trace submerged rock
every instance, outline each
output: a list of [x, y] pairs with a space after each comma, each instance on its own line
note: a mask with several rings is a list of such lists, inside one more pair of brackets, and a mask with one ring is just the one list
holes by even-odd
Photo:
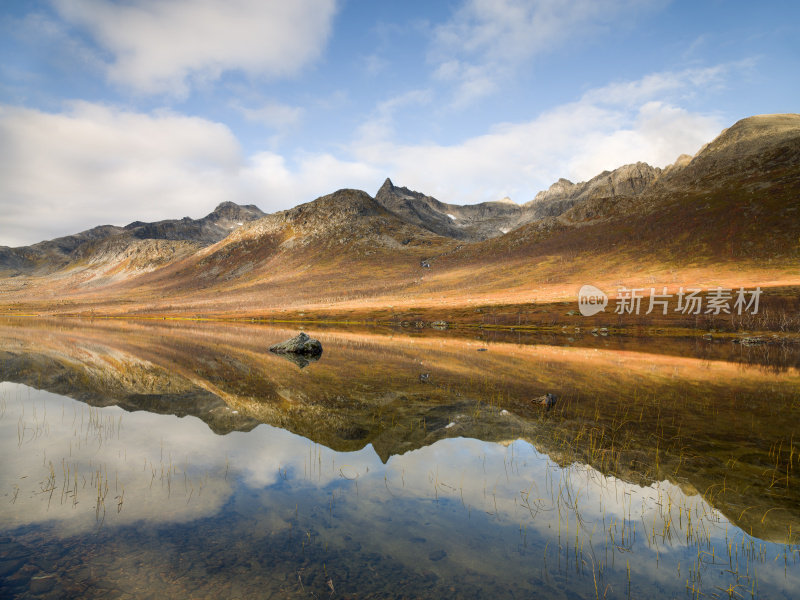
[[440, 549], [430, 553], [428, 557], [430, 561], [439, 561], [445, 558], [447, 555], [446, 551]]
[[311, 338], [306, 333], [302, 332], [295, 337], [280, 343], [270, 346], [269, 350], [274, 353], [283, 354], [293, 354], [306, 356], [317, 357], [322, 354], [322, 345], [318, 340]]

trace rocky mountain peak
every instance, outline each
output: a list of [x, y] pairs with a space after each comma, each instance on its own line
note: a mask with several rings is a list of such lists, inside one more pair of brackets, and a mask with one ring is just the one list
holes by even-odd
[[231, 207], [235, 207], [240, 206], [235, 203], [231, 201], [224, 201], [220, 203], [219, 203], [215, 209], [214, 213], [215, 212], [221, 209]]
[[546, 190], [538, 193], [533, 200], [525, 205], [526, 221], [562, 215], [574, 206], [591, 200], [602, 199], [613, 199], [619, 197], [637, 197], [660, 176], [662, 170], [643, 162], [638, 162], [633, 164], [624, 165], [612, 171], [605, 171], [587, 181], [576, 184], [567, 179], [561, 178]]
[[404, 221], [445, 237], [468, 241], [484, 240], [501, 235], [516, 226], [521, 210], [519, 206], [509, 199], [469, 205], [460, 205], [444, 203], [433, 197], [403, 187], [395, 186], [388, 177], [375, 196], [375, 201], [380, 205]]
[[693, 157], [688, 154], [680, 154], [673, 164], [668, 167], [676, 168], [680, 168], [684, 167], [690, 163]]
[[599, 176], [589, 181], [595, 182], [594, 195], [607, 197], [626, 196], [635, 196], [639, 194], [653, 182], [661, 174], [661, 169], [642, 162], [638, 162], [633, 164], [623, 165], [603, 177]]
[[716, 138], [706, 145], [681, 169], [671, 169], [668, 180], [670, 187], [694, 187], [698, 185], [709, 185], [713, 187], [732, 178], [741, 180], [751, 176], [758, 177], [761, 172], [782, 167], [792, 167], [800, 162], [800, 114], [774, 114], [756, 116], [743, 119], [723, 131]]
[[564, 178], [560, 178], [546, 190], [541, 191], [537, 193], [532, 202], [536, 203], [540, 203], [554, 198], [563, 196], [570, 193], [575, 188], [575, 184], [569, 180]]
[[219, 220], [223, 219], [240, 221], [263, 217], [265, 214], [259, 208], [254, 205], [240, 205], [230, 201], [226, 201], [221, 203], [205, 218], [209, 220]]
[[375, 200], [364, 191], [352, 189], [341, 189], [333, 193], [318, 198], [311, 202], [305, 203], [277, 214], [280, 215], [282, 221], [314, 227], [339, 226], [353, 220], [354, 218], [378, 215], [383, 212], [381, 206], [377, 204]]
[[223, 201], [215, 207], [211, 214], [220, 214], [237, 210], [241, 207], [235, 203], [231, 201]]

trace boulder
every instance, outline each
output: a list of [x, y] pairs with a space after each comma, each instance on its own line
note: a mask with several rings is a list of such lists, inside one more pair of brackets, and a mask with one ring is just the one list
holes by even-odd
[[317, 357], [322, 354], [322, 345], [318, 340], [311, 338], [306, 333], [302, 332], [296, 336], [283, 342], [272, 345], [269, 349], [272, 352], [280, 354], [293, 354]]
[[533, 401], [533, 402], [542, 406], [549, 410], [555, 406], [557, 398], [553, 393], [548, 393], [544, 395], [536, 398]]

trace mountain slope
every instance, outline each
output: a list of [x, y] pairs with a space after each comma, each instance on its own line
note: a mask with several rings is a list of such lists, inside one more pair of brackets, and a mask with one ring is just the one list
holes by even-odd
[[344, 189], [291, 209], [272, 214], [246, 224], [219, 242], [167, 267], [124, 283], [120, 291], [194, 297], [198, 303], [225, 306], [225, 310], [237, 310], [249, 303], [291, 306], [323, 302], [331, 304], [345, 297], [366, 297], [378, 294], [388, 294], [414, 284], [420, 277], [420, 263], [429, 256], [452, 249], [457, 243], [400, 220], [363, 191]]
[[[674, 287], [691, 284], [738, 286], [772, 282], [795, 285], [800, 284], [797, 265], [800, 260], [800, 205], [800, 115], [757, 116], [740, 122], [722, 133], [687, 163], [684, 159], [655, 178], [638, 195], [610, 197], [586, 197], [561, 215], [531, 222], [501, 237], [466, 246], [438, 262], [443, 285], [456, 289], [468, 287], [473, 290], [519, 289], [526, 281], [529, 291], [568, 286], [570, 297], [584, 282], [604, 282], [609, 289], [622, 284], [644, 287], [656, 284]], [[465, 265], [471, 265], [471, 273], [464, 272]]]
[[232, 202], [224, 202], [219, 205], [208, 215], [200, 219], [195, 220], [185, 217], [180, 220], [168, 220], [152, 223], [133, 222], [124, 228], [140, 239], [158, 239], [192, 241], [197, 242], [204, 246], [212, 244], [224, 238], [234, 229], [247, 222], [262, 218], [265, 214], [259, 208], [253, 205], [238, 205]]
[[490, 202], [462, 206], [444, 203], [432, 197], [394, 185], [388, 177], [375, 196], [376, 201], [402, 219], [443, 236], [473, 242], [499, 237], [525, 224], [551, 217], [558, 217], [577, 205], [601, 200], [608, 201], [623, 198], [634, 198], [642, 194], [661, 174], [662, 170], [641, 162], [601, 173], [588, 181], [576, 184], [562, 178], [548, 189], [537, 194], [533, 200], [521, 206], [510, 201]]
[[[288, 210], [248, 221], [217, 242], [203, 247], [198, 240], [140, 240], [128, 232], [83, 242], [69, 252], [72, 267], [51, 274], [0, 279], [5, 305], [19, 310], [128, 313], [275, 315], [285, 311], [366, 315], [378, 309], [389, 315], [422, 307], [436, 308], [445, 315], [456, 307], [483, 305], [530, 305], [534, 302], [571, 299], [583, 283], [593, 283], [603, 288], [663, 286], [781, 287], [800, 286], [800, 216], [796, 199], [800, 196], [800, 115], [767, 115], [739, 121], [691, 158], [681, 157], [664, 171], [639, 163], [603, 173], [583, 184], [560, 181], [525, 206], [496, 203], [461, 208], [385, 182], [375, 199], [358, 190], [342, 190]], [[511, 221], [520, 225], [504, 234], [492, 237], [485, 233]], [[169, 226], [157, 231], [169, 238]], [[55, 294], [63, 305], [53, 306]]]
[[537, 194], [535, 198], [523, 206], [523, 224], [547, 217], [558, 217], [576, 206], [601, 201], [609, 202], [624, 198], [635, 198], [644, 193], [661, 175], [661, 169], [653, 167], [644, 162], [621, 166], [613, 171], [606, 171], [585, 182], [574, 184], [568, 180], [562, 178], [548, 189]]

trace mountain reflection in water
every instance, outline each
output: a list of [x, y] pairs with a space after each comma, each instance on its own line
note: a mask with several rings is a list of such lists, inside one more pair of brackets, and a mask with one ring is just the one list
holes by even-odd
[[[14, 595], [153, 596], [226, 596], [459, 597], [514, 596], [535, 591], [545, 597], [595, 597], [721, 593], [789, 597], [798, 584], [798, 446], [793, 432], [799, 411], [800, 378], [795, 368], [740, 363], [657, 353], [646, 342], [624, 350], [608, 348], [608, 339], [576, 347], [460, 339], [447, 334], [411, 337], [389, 331], [309, 331], [326, 348], [322, 359], [302, 369], [265, 349], [297, 331], [256, 325], [10, 320], [0, 323], [0, 401], [0, 435], [4, 459], [0, 479], [0, 588]], [[554, 392], [559, 402], [548, 412], [530, 400]]]

